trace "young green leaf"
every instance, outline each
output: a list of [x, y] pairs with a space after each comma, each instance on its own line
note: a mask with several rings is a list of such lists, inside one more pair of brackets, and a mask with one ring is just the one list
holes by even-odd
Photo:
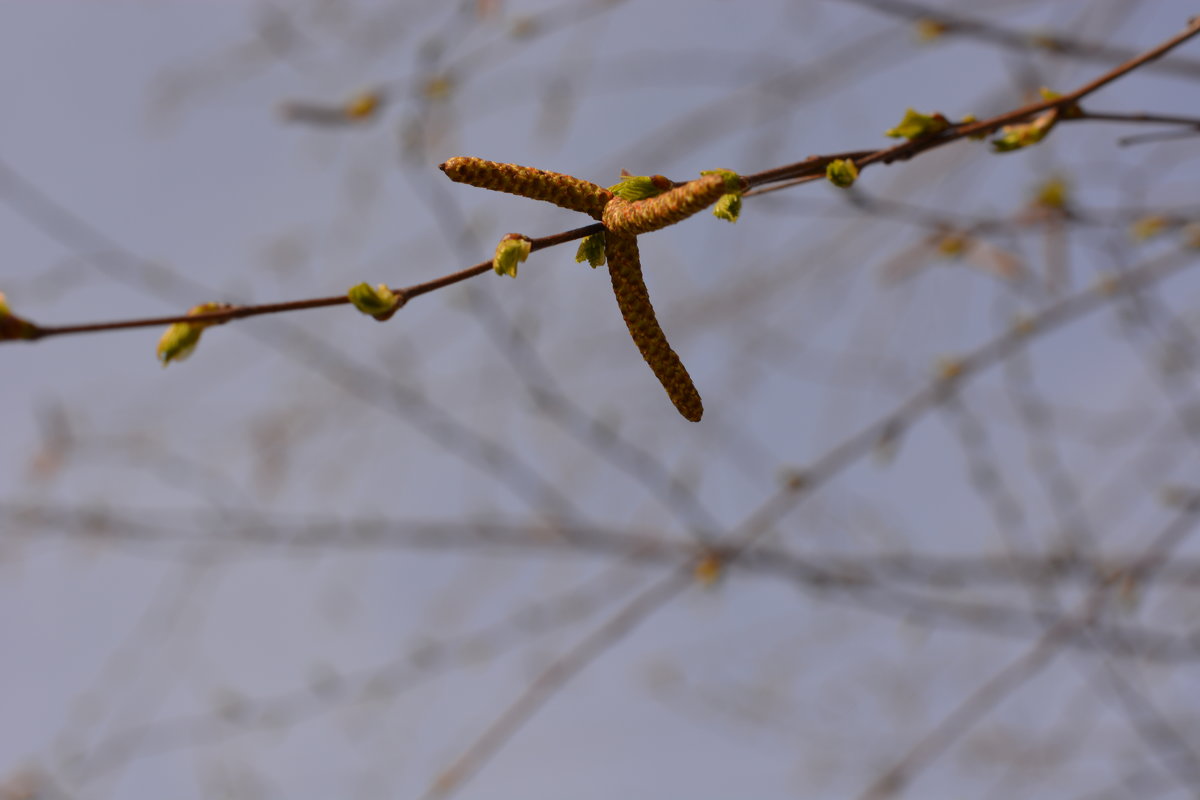
[[497, 246], [493, 260], [493, 269], [499, 275], [508, 275], [514, 278], [517, 276], [518, 264], [526, 260], [531, 252], [531, 240], [522, 234], [511, 233], [505, 235]]
[[404, 298], [389, 289], [386, 284], [380, 283], [375, 288], [364, 282], [357, 285], [348, 290], [347, 295], [354, 307], [364, 314], [371, 316], [379, 321], [387, 321], [404, 303]]
[[[205, 328], [221, 322], [181, 322], [170, 325], [160, 338], [156, 353], [164, 367], [173, 361], [182, 361], [189, 357], [194, 351]], [[228, 305], [216, 301], [195, 306], [186, 313], [190, 315], [206, 314], [227, 309]]]
[[846, 159], [836, 159], [828, 164], [826, 168], [826, 176], [832, 184], [840, 188], [850, 188], [858, 177], [858, 170], [854, 161]]
[[950, 125], [949, 121], [940, 113], [929, 115], [922, 114], [909, 107], [901, 122], [895, 127], [886, 131], [885, 135], [894, 138], [905, 138], [910, 140], [939, 133], [947, 129]]
[[606, 263], [604, 233], [600, 232], [584, 238], [578, 247], [575, 259], [577, 263], [587, 262], [594, 268]]

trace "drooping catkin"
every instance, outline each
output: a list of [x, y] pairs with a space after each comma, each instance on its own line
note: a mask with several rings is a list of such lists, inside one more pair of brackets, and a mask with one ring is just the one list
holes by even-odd
[[610, 232], [605, 234], [605, 248], [613, 290], [626, 325], [636, 345], [681, 415], [690, 421], [699, 422], [703, 413], [702, 400], [684, 365], [670, 345], [656, 317], [642, 274], [636, 237], [631, 234]]
[[495, 162], [471, 157], [454, 157], [440, 165], [440, 169], [453, 181], [552, 203], [558, 206], [588, 214], [598, 220], [602, 219], [604, 207], [615, 196], [603, 187], [571, 176], [519, 165]]
[[630, 203], [617, 196], [604, 207], [603, 222], [608, 230], [625, 234], [640, 234], [662, 229], [678, 222], [704, 209], [713, 203], [727, 191], [725, 179], [720, 175], [713, 174], [705, 176], [669, 190], [656, 196]]

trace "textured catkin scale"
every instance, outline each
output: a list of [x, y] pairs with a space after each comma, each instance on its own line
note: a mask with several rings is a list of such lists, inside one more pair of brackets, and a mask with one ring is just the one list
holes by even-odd
[[727, 191], [725, 180], [722, 176], [713, 174], [692, 181], [650, 198], [631, 203], [616, 197], [604, 207], [603, 222], [608, 230], [626, 234], [641, 234], [668, 227], [708, 207]]
[[635, 235], [608, 233], [605, 238], [605, 248], [613, 289], [621, 312], [634, 342], [682, 416], [697, 423], [703, 415], [702, 401], [684, 365], [669, 344], [663, 331], [657, 320], [642, 273]]
[[552, 203], [558, 206], [588, 214], [598, 220], [602, 219], [604, 207], [614, 195], [603, 187], [571, 176], [518, 165], [495, 162], [469, 157], [454, 157], [440, 165], [440, 169], [453, 181]]

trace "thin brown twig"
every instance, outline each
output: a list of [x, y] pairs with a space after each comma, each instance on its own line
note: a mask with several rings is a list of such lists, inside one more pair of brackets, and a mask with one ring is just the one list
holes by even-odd
[[[867, 7], [882, 13], [916, 22], [932, 22], [942, 26], [942, 35], [962, 35], [1020, 52], [1039, 52], [1091, 61], [1119, 62], [1131, 57], [1131, 49], [1098, 42], [1080, 40], [1060, 33], [1021, 31], [1004, 27], [994, 23], [950, 12], [945, 9], [905, 0], [841, 0], [853, 4]], [[1190, 77], [1200, 76], [1200, 62], [1193, 59], [1180, 59], [1155, 65], [1158, 70]]]
[[925, 736], [901, 759], [876, 780], [861, 796], [861, 800], [882, 800], [898, 793], [911, 780], [918, 769], [943, 753], [983, 716], [1015, 690], [1048, 666], [1061, 651], [1057, 646], [1058, 640], [1065, 632], [1080, 625], [1079, 620], [1065, 620], [1044, 634], [1035, 645], [995, 674], [966, 698], [946, 717]]
[[[1059, 652], [1057, 645], [1063, 638], [1092, 626], [1110, 589], [1110, 581], [1096, 584], [1081, 604], [1080, 610], [1075, 616], [1064, 616], [1047, 628], [1036, 645], [981, 686], [891, 768], [872, 784], [862, 796], [863, 800], [881, 800], [900, 790], [913, 776], [915, 771], [936, 758], [986, 713], [1036, 673], [1048, 665]], [[1200, 505], [1193, 503], [1184, 508], [1152, 541], [1139, 555], [1135, 570], [1140, 574], [1151, 572], [1166, 562], [1173, 551], [1195, 527]]]
[[954, 377], [936, 380], [901, 403], [894, 411], [854, 434], [826, 452], [752, 512], [737, 529], [730, 548], [734, 554], [750, 547], [768, 532], [775, 523], [812, 492], [866, 454], [871, 452], [880, 440], [904, 431], [929, 409], [934, 407], [963, 380], [1007, 357], [1016, 348], [1022, 346], [1030, 335], [1046, 333], [1104, 305], [1112, 295], [1131, 291], [1157, 281], [1183, 269], [1195, 261], [1193, 254], [1181, 249], [1147, 262], [1139, 269], [1127, 272], [1107, 282], [1057, 302], [1038, 315], [1015, 325], [1013, 329], [989, 341], [954, 363]]
[[[86, 504], [76, 505], [0, 502], [2, 539], [45, 544], [73, 539], [110, 544], [155, 547], [220, 544], [255, 546], [266, 552], [294, 551], [319, 553], [334, 549], [385, 551], [396, 549], [430, 550], [477, 549], [493, 552], [525, 551], [585, 553], [626, 559], [636, 552], [639, 563], [673, 563], [702, 555], [706, 549], [693, 542], [669, 539], [664, 530], [619, 528], [560, 520], [549, 526], [544, 520], [450, 522], [416, 519], [321, 517], [284, 514], [273, 515], [245, 506], [228, 506], [220, 509], [152, 510]], [[1026, 582], [1061, 583], [1103, 581], [1118, 575], [1144, 580], [1146, 567], [1132, 554], [1107, 553], [1104, 557], [1054, 552], [1045, 555], [959, 556], [905, 549], [860, 555], [831, 552], [807, 552], [802, 558], [777, 547], [761, 546], [741, 557], [740, 564], [757, 573], [776, 573], [821, 586], [861, 586], [884, 581], [892, 585], [915, 584], [931, 588], [990, 587]], [[1156, 567], [1154, 579], [1181, 586], [1200, 587], [1200, 558], [1180, 559]]]
[[1191, 742], [1181, 734], [1156, 705], [1151, 702], [1122, 672], [1112, 658], [1101, 658], [1101, 670], [1099, 676], [1111, 690], [1135, 731], [1146, 743], [1151, 754], [1158, 760], [1163, 771], [1173, 777], [1180, 788], [1196, 790], [1200, 785], [1200, 760]]
[[[580, 645], [578, 649], [567, 654], [543, 674], [492, 727], [488, 729], [476, 744], [476, 765], [464, 773], [469, 777], [479, 765], [496, 752], [530, 715], [536, 712], [550, 695], [586, 666], [597, 655], [623, 635], [647, 613], [659, 605], [647, 604], [641, 608], [650, 609], [627, 619], [627, 611], [637, 605], [635, 601]], [[438, 289], [488, 271], [491, 266], [490, 262], [485, 262], [454, 274], [398, 291], [404, 299]], [[314, 300], [254, 307], [274, 309], [256, 313], [272, 313], [276, 311], [347, 303], [345, 296], [336, 298], [318, 298]], [[584, 231], [593, 232], [598, 226], [584, 228], [540, 240], [543, 244], [533, 249], [539, 249], [581, 237], [587, 234], [571, 235]], [[198, 315], [189, 317], [163, 318], [152, 321], [143, 321], [140, 325], [161, 325], [168, 321], [206, 322], [206, 316]], [[820, 179], [816, 174], [810, 177], [788, 179], [794, 183]], [[84, 332], [80, 330], [72, 330], [68, 328], [49, 329], [58, 333]], [[473, 754], [469, 750], [460, 761], [461, 766]], [[228, 315], [229, 319], [252, 315], [248, 313]], [[673, 594], [667, 594], [660, 602], [666, 603]], [[544, 243], [554, 239], [561, 239], [550, 243]], [[762, 188], [758, 192], [771, 190]], [[216, 312], [218, 317], [224, 312]]]
[[215, 711], [187, 714], [146, 722], [110, 732], [86, 750], [67, 754], [63, 768], [73, 783], [84, 784], [123, 766], [134, 759], [224, 741], [249, 731], [280, 729], [340, 707], [379, 702], [402, 694], [448, 672], [477, 663], [484, 656], [494, 657], [527, 643], [531, 638], [582, 624], [612, 601], [615, 595], [628, 591], [635, 580], [627, 574], [628, 562], [621, 562], [579, 585], [519, 607], [502, 618], [466, 634], [440, 636], [422, 641], [379, 666], [352, 672], [332, 673], [314, 685], [280, 690], [266, 697], [238, 699], [227, 707]]
[[1200, 117], [1145, 113], [1141, 112], [1114, 112], [1092, 111], [1081, 109], [1078, 115], [1071, 118], [1120, 123], [1158, 123], [1172, 125], [1181, 125], [1193, 128], [1200, 128]]
[[[211, 312], [61, 326], [36, 326], [32, 335], [24, 340], [30, 341], [57, 335], [90, 333], [147, 327], [159, 327], [176, 323], [217, 324], [241, 318], [349, 304], [348, 295], [340, 295], [285, 302], [235, 306]], [[491, 270], [493, 263], [489, 260], [430, 281], [392, 290], [400, 299], [400, 306], [415, 297], [453, 285]], [[595, 224], [532, 240], [531, 251], [536, 251], [588, 236], [603, 229], [602, 225]]]
[[1189, 128], [1173, 129], [1122, 137], [1117, 140], [1118, 146], [1127, 146], [1188, 138], [1200, 135], [1200, 129]]
[[638, 594], [616, 613], [574, 647], [550, 664], [526, 689], [472, 744], [435, 782], [424, 797], [431, 800], [450, 796], [474, 776], [553, 695], [597, 657], [625, 636], [637, 625], [680, 593], [694, 581], [691, 566], [673, 571]]
[[[1038, 317], [1031, 330], [1022, 327], [989, 342], [958, 363], [954, 377], [937, 381], [902, 405], [897, 411], [827, 452], [812, 469], [798, 477], [797, 483], [768, 499], [729, 539], [729, 545], [713, 551], [722, 564], [734, 563], [796, 502], [873, 448], [885, 431], [901, 430], [955, 388], [953, 383], [1001, 360], [1033, 331], [1049, 330], [1094, 309], [1115, 292], [1131, 291], [1146, 282], [1174, 272], [1192, 259], [1169, 258], [1148, 263], [1146, 272], [1125, 274], [1107, 284], [1055, 304]], [[478, 771], [559, 688], [648, 614], [667, 602], [694, 579], [692, 569], [682, 569], [634, 600], [594, 634], [552, 665], [489, 727], [432, 788], [427, 798], [447, 796]], [[969, 725], [1059, 652], [1050, 646], [1084, 623], [1064, 618], [1050, 626], [1033, 650], [989, 681], [927, 739], [929, 743], [914, 750], [913, 764], [928, 753], [938, 755], [952, 739], [948, 733]], [[1142, 575], [1153, 570], [1166, 559], [1168, 551], [1189, 531], [1198, 509], [1190, 507], [1137, 560], [1130, 572]], [[876, 785], [886, 789], [905, 777], [908, 759]], [[1101, 602], [1106, 584], [1101, 584], [1092, 595], [1090, 605]]]
[[[872, 151], [859, 150], [827, 155], [812, 156], [802, 161], [743, 176], [749, 195], [764, 193], [763, 185], [784, 182], [789, 186], [818, 179], [832, 160], [851, 159], [860, 170], [874, 163], [890, 164], [973, 135], [987, 135], [1006, 125], [1024, 121], [1045, 111], [1069, 109], [1085, 97], [1134, 70], [1162, 56], [1200, 33], [1200, 16], [1191, 20], [1185, 30], [1155, 47], [1101, 75], [1074, 91], [1056, 98], [1026, 105], [986, 120], [957, 125], [940, 134], [913, 139], [891, 147]], [[350, 300], [344, 295], [278, 303], [234, 306], [205, 313], [60, 326], [32, 325], [21, 341], [33, 341], [51, 336], [159, 326], [176, 323], [215, 324], [246, 317], [347, 304]], [[490, 260], [430, 281], [396, 290], [401, 306], [413, 297], [443, 288], [487, 272], [493, 266]], [[595, 224], [532, 240], [531, 251], [544, 249], [600, 232], [604, 226]], [[1164, 118], [1158, 115], [1147, 115], [1147, 122], [1161, 122]], [[1102, 114], [1093, 119], [1104, 122], [1112, 116]], [[1135, 114], [1121, 121], [1136, 122]], [[1088, 120], [1086, 113], [1073, 119]]]
[[[362, 551], [471, 549], [497, 556], [533, 553], [574, 557], [593, 556], [639, 565], [668, 567], [703, 557], [710, 551], [689, 542], [676, 542], [650, 530], [637, 532], [565, 523], [446, 523], [379, 519], [307, 521], [302, 517], [267, 518], [241, 510], [222, 516], [219, 536], [208, 532], [215, 522], [211, 513], [193, 512], [180, 530], [164, 532], [163, 525], [180, 527], [178, 517], [85, 506], [73, 509], [0, 503], [0, 516], [13, 531], [12, 541], [49, 543], [74, 537], [95, 544], [118, 543], [153, 557], [167, 544], [185, 551], [171, 560], [187, 562], [189, 553], [200, 552], [209, 560], [227, 558], [224, 548], [240, 544], [265, 556], [317, 554], [331, 550]], [[993, 603], [939, 597], [927, 590], [952, 590], [965, 585], [993, 587], [1023, 583], [1049, 587], [1137, 580], [1143, 585], [1200, 586], [1200, 565], [1194, 559], [1164, 564], [1151, 580], [1139, 580], [1140, 558], [1129, 556], [1099, 560], [1051, 554], [1045, 556], [948, 558], [925, 553], [883, 554], [876, 556], [795, 555], [779, 548], [760, 547], [737, 558], [746, 576], [785, 580], [817, 601], [858, 608], [888, 617], [920, 621], [923, 625], [1023, 640], [1057, 621], [1057, 614]], [[1139, 625], [1114, 623], [1094, 626], [1087, 635], [1064, 638], [1063, 645], [1087, 652], [1105, 652], [1120, 644], [1119, 656], [1131, 655], [1159, 663], [1194, 661], [1200, 657], [1200, 643], [1187, 634]]]
[[[1200, 33], [1200, 17], [1190, 21], [1185, 30], [1151, 49], [1101, 75], [1070, 93], [1024, 106], [985, 120], [957, 125], [940, 134], [913, 139], [891, 147], [874, 151], [866, 155], [854, 154], [852, 158], [860, 170], [873, 163], [889, 164], [973, 135], [987, 135], [1005, 125], [1024, 121], [1040, 113], [1054, 109], [1065, 109], [1075, 105], [1084, 98], [1141, 66], [1157, 59]], [[744, 176], [749, 185], [753, 187], [782, 180], [822, 174], [830, 159], [816, 156], [798, 163]]]

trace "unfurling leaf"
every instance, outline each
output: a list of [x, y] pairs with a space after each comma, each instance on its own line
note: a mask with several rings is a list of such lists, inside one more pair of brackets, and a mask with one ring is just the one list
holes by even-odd
[[645, 176], [631, 175], [623, 175], [620, 181], [607, 189], [617, 196], [632, 202], [656, 196], [672, 188], [674, 183], [662, 175]]
[[741, 193], [728, 193], [721, 196], [715, 204], [712, 212], [714, 217], [735, 223], [740, 216], [742, 205], [742, 197]]
[[[156, 354], [165, 368], [171, 361], [182, 361], [189, 357], [195, 349], [205, 328], [211, 325], [223, 323], [225, 320], [210, 322], [180, 322], [170, 325], [160, 338]], [[225, 310], [231, 307], [223, 303], [211, 302], [195, 306], [186, 313], [190, 315], [197, 315]]]
[[837, 159], [830, 162], [826, 168], [826, 176], [832, 184], [840, 188], [850, 188], [858, 177], [858, 170], [854, 161], [847, 159]]
[[389, 289], [386, 284], [380, 283], [375, 288], [364, 282], [357, 285], [348, 290], [347, 296], [351, 303], [361, 312], [374, 318], [379, 321], [387, 321], [404, 304], [405, 298]]
[[995, 152], [1010, 152], [1034, 145], [1042, 141], [1053, 128], [1060, 117], [1059, 109], [1052, 109], [1040, 115], [1031, 122], [1005, 126], [999, 130], [997, 137], [990, 142]]
[[577, 263], [588, 262], [593, 269], [606, 263], [604, 244], [604, 233], [600, 232], [584, 238], [578, 248], [575, 259]]
[[745, 187], [740, 176], [731, 170], [719, 169], [701, 172], [702, 176], [713, 175], [720, 175], [724, 181], [726, 192], [717, 200], [712, 212], [715, 218], [719, 218], [735, 224], [740, 216], [742, 205], [742, 194]]
[[514, 278], [517, 276], [518, 264], [526, 260], [531, 252], [531, 240], [522, 234], [511, 233], [505, 235], [497, 246], [493, 260], [493, 269], [499, 275], [508, 275]]
[[932, 115], [922, 114], [909, 107], [902, 121], [895, 127], [886, 131], [885, 135], [894, 138], [905, 138], [910, 140], [939, 133], [950, 127], [950, 122], [941, 114], [936, 112]]

